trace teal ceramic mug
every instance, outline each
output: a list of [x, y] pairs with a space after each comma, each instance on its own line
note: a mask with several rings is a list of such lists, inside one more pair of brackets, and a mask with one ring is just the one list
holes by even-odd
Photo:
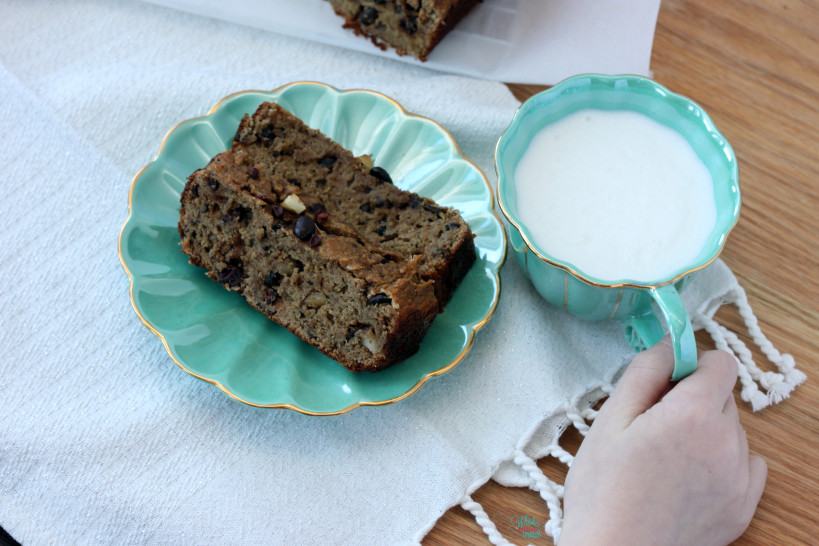
[[[581, 318], [592, 320], [617, 319], [624, 323], [626, 337], [635, 350], [642, 350], [660, 341], [668, 330], [675, 353], [675, 366], [672, 378], [678, 380], [696, 369], [697, 351], [692, 325], [679, 294], [693, 273], [707, 266], [718, 256], [730, 231], [738, 220], [741, 202], [736, 159], [731, 147], [704, 110], [688, 99], [671, 91], [649, 79], [637, 76], [620, 75], [612, 76], [588, 74], [572, 77], [532, 97], [522, 104], [509, 127], [499, 139], [495, 153], [495, 164], [498, 177], [498, 202], [509, 223], [510, 245], [520, 265], [543, 298]], [[664, 277], [645, 280], [599, 278], [588, 274], [559, 256], [551, 255], [534, 243], [531, 226], [520, 220], [515, 177], [517, 167], [533, 138], [545, 127], [574, 113], [586, 109], [638, 112], [675, 131], [685, 139], [708, 170], [713, 186], [713, 194], [716, 206], [716, 222], [697, 256], [688, 263]]]

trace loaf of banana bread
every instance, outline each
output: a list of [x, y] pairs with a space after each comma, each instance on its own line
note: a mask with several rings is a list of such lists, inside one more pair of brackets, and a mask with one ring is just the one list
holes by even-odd
[[345, 28], [351, 28], [356, 34], [368, 36], [376, 45], [385, 49], [388, 45], [394, 47], [399, 55], [412, 55], [423, 60], [439, 42], [480, 0], [330, 0], [335, 12], [345, 19]]
[[475, 259], [472, 233], [457, 211], [393, 186], [388, 172], [357, 157], [274, 103], [265, 103], [241, 121], [231, 149], [214, 157], [209, 164], [191, 175], [182, 193], [179, 229], [183, 249], [192, 264], [206, 268], [207, 275], [230, 290], [240, 293], [252, 306], [351, 370], [380, 370], [415, 353], [434, 319]]

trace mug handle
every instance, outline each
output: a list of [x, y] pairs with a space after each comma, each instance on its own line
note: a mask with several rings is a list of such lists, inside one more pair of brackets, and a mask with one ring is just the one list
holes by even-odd
[[[672, 284], [651, 288], [649, 292], [661, 311], [666, 322], [671, 339], [675, 358], [675, 365], [671, 380], [675, 381], [684, 378], [696, 369], [697, 359], [697, 348], [693, 328], [686, 310], [677, 290]], [[639, 316], [631, 317], [625, 321], [625, 333], [630, 344], [635, 350], [640, 351], [652, 346], [661, 340], [665, 334], [659, 319], [654, 313], [652, 312]]]

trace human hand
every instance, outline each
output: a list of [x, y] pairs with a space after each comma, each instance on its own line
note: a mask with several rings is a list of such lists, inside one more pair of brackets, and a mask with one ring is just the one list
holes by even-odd
[[732, 356], [720, 350], [701, 354], [696, 372], [674, 384], [669, 382], [674, 363], [673, 349], [664, 342], [635, 356], [614, 392], [601, 408], [570, 469], [565, 484], [563, 528], [559, 542], [560, 546], [608, 544], [639, 544], [725, 545], [740, 536], [748, 526], [758, 504], [766, 481], [767, 467], [763, 459], [749, 454], [747, 439], [739, 421], [733, 390], [737, 377], [737, 364]]

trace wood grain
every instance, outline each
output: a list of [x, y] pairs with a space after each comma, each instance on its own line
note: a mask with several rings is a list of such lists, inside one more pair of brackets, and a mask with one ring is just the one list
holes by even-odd
[[[809, 0], [719, 0], [667, 0], [662, 2], [655, 36], [651, 66], [656, 81], [704, 106], [734, 148], [738, 159], [743, 206], [740, 220], [721, 255], [745, 289], [764, 333], [780, 351], [790, 353], [809, 379], [784, 402], [756, 413], [737, 398], [752, 451], [764, 456], [769, 466], [768, 484], [752, 524], [736, 545], [819, 544], [819, 379], [819, 340], [815, 331], [819, 320], [819, 158], [819, 3]], [[523, 539], [510, 520], [512, 516], [530, 515], [545, 523], [548, 513], [544, 501], [533, 491], [503, 487], [491, 481], [473, 495], [497, 525], [500, 532], [513, 544], [551, 544], [549, 537]], [[456, 506], [444, 515], [424, 540], [424, 545], [490, 544], [470, 513]], [[717, 320], [737, 333], [754, 351], [755, 362], [766, 369], [767, 359], [744, 334], [744, 322], [733, 307], [720, 310]], [[567, 468], [550, 457], [537, 462], [546, 475], [562, 482]], [[522, 101], [544, 87], [509, 84], [513, 93]], [[561, 442], [571, 452], [575, 452], [583, 437], [570, 429]], [[714, 348], [708, 335], [697, 334], [701, 349]]]

